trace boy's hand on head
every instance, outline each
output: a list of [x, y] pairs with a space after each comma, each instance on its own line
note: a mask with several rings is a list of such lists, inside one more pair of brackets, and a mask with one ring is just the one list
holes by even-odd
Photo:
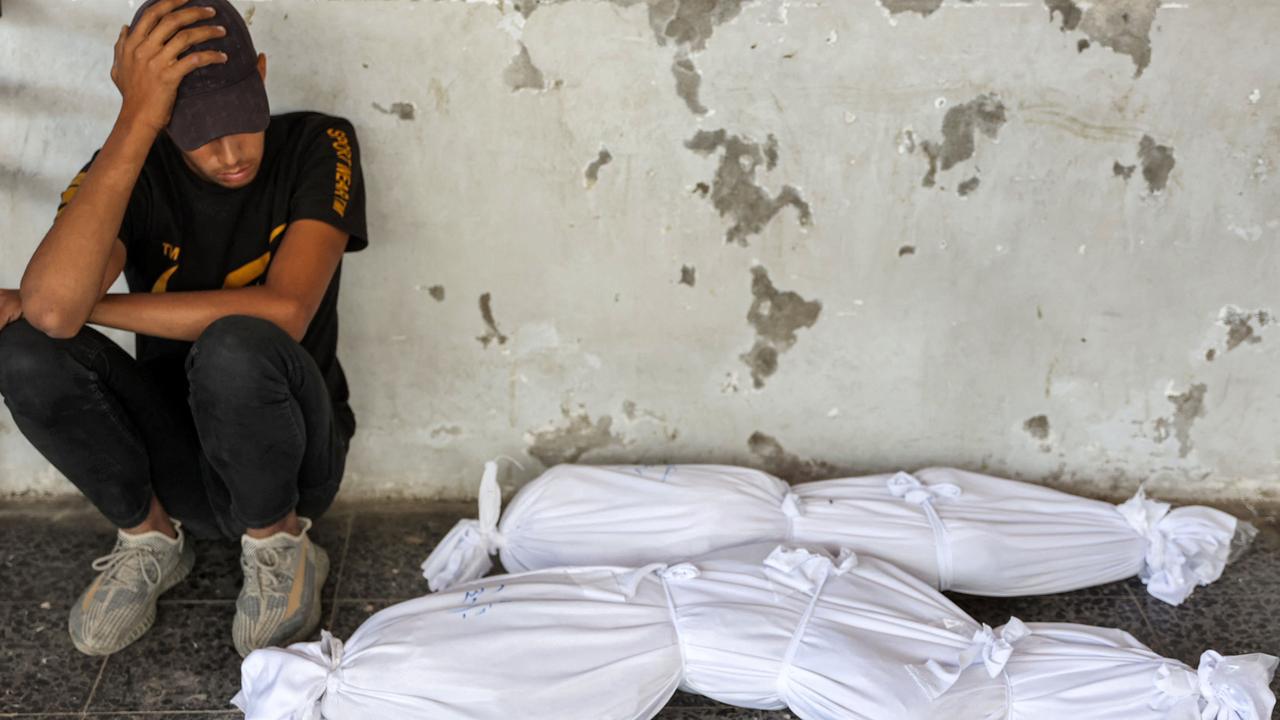
[[192, 23], [212, 17], [216, 11], [204, 6], [182, 8], [189, 0], [162, 0], [146, 10], [133, 27], [123, 26], [115, 44], [111, 77], [123, 97], [120, 115], [126, 121], [139, 124], [158, 132], [168, 124], [181, 80], [189, 73], [201, 67], [226, 61], [226, 55], [216, 51], [193, 52], [179, 59], [179, 55], [194, 45], [226, 35], [225, 29], [217, 24], [188, 29]]
[[20, 318], [22, 314], [22, 306], [20, 297], [17, 290], [5, 289], [0, 289], [0, 329]]

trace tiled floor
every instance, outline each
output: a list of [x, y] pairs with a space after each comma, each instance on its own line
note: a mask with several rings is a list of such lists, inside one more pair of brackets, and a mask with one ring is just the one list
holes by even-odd
[[[113, 531], [83, 504], [12, 505], [0, 511], [0, 718], [181, 718], [217, 720], [240, 717], [227, 703], [238, 687], [239, 658], [231, 644], [230, 627], [239, 580], [236, 543], [196, 542], [197, 565], [189, 579], [162, 599], [156, 626], [138, 643], [106, 659], [85, 657], [73, 648], [65, 631], [68, 606], [93, 576], [89, 561], [111, 549]], [[1254, 549], [1213, 586], [1200, 589], [1186, 605], [1174, 609], [1149, 597], [1136, 580], [1057, 596], [1003, 600], [957, 596], [956, 601], [980, 620], [996, 626], [1012, 614], [1028, 620], [1077, 621], [1126, 629], [1161, 653], [1196, 665], [1201, 651], [1211, 647], [1227, 654], [1280, 651], [1280, 537], [1276, 514], [1229, 508], [1259, 525], [1264, 531]], [[347, 637], [372, 611], [425, 592], [418, 564], [460, 515], [470, 512], [467, 506], [347, 506], [339, 507], [316, 523], [312, 536], [331, 553], [334, 566], [324, 592], [324, 625], [341, 637]], [[681, 693], [659, 717], [663, 720], [727, 719], [766, 720], [792, 717], [788, 714], [733, 709]]]

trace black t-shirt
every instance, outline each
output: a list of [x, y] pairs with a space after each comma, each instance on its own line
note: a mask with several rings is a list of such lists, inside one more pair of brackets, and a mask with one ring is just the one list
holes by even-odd
[[[348, 233], [347, 253], [367, 247], [364, 186], [355, 131], [347, 120], [314, 112], [297, 112], [272, 116], [264, 138], [264, 153], [257, 177], [245, 188], [228, 189], [200, 178], [186, 164], [179, 150], [163, 132], [153, 144], [130, 198], [118, 235], [128, 251], [124, 273], [131, 292], [198, 291], [262, 284], [288, 224], [299, 219], [318, 219]], [[332, 398], [336, 418], [350, 437], [356, 423], [348, 404], [348, 386], [336, 353], [338, 330], [337, 304], [341, 270], [340, 263], [301, 343], [318, 364]], [[191, 344], [138, 334], [136, 340], [137, 358], [144, 363], [182, 362]], [[93, 158], [63, 193], [59, 211], [70, 201]]]

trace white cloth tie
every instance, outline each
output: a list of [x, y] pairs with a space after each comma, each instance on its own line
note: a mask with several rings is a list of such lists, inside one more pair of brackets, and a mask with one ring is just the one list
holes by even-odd
[[953, 560], [946, 528], [934, 505], [935, 501], [944, 501], [960, 497], [964, 493], [959, 486], [948, 483], [925, 484], [911, 474], [904, 472], [898, 472], [887, 481], [887, 486], [891, 494], [907, 502], [921, 507], [932, 530], [934, 535], [938, 569], [938, 585], [940, 590], [949, 590], [953, 577]]
[[1219, 526], [1188, 514], [1188, 508], [1172, 514], [1170, 504], [1147, 499], [1142, 488], [1134, 497], [1115, 507], [1131, 528], [1148, 542], [1139, 576], [1151, 595], [1176, 606], [1184, 601], [1197, 586], [1209, 584], [1221, 575], [1235, 528], [1234, 518], [1229, 518], [1228, 526]]
[[766, 572], [770, 580], [803, 592], [810, 593], [810, 599], [802, 616], [797, 624], [780, 665], [777, 681], [777, 693], [784, 701], [788, 698], [790, 673], [796, 655], [805, 635], [823, 589], [831, 577], [843, 575], [857, 565], [857, 555], [852, 551], [844, 548], [835, 560], [824, 554], [818, 554], [804, 548], [794, 548], [779, 546], [765, 559]]
[[479, 520], [463, 520], [456, 524], [421, 565], [422, 571], [432, 591], [439, 591], [482, 577], [492, 569], [491, 555], [496, 554], [505, 546], [505, 537], [497, 529], [501, 508], [501, 489], [497, 481], [497, 462], [488, 460], [485, 464], [479, 491]]
[[1225, 657], [1212, 649], [1202, 654], [1198, 669], [1194, 674], [1182, 664], [1167, 663], [1157, 670], [1155, 685], [1166, 697], [1167, 703], [1152, 705], [1157, 709], [1171, 709], [1194, 698], [1199, 713], [1188, 710], [1186, 717], [1201, 720], [1267, 720], [1271, 707], [1267, 686], [1277, 666], [1277, 657], [1258, 654]]
[[930, 697], [935, 699], [952, 687], [967, 668], [980, 664], [984, 666], [989, 677], [994, 679], [1002, 673], [1013, 652], [1015, 644], [1032, 633], [1019, 618], [1012, 617], [998, 634], [988, 625], [984, 624], [974, 633], [970, 645], [958, 654], [956, 662], [948, 668], [932, 659], [921, 665], [910, 666], [908, 670]]

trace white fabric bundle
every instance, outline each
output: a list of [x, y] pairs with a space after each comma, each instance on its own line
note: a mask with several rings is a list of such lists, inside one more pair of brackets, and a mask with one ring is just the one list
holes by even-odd
[[233, 701], [252, 720], [511, 720], [644, 720], [656, 715], [678, 686], [739, 707], [790, 710], [802, 720], [1052, 720], [1075, 717], [1093, 720], [1266, 720], [1275, 702], [1268, 686], [1277, 658], [1263, 655], [1225, 657], [1206, 652], [1198, 673], [1177, 661], [1161, 658], [1123, 632], [1073, 625], [1011, 622], [999, 630], [978, 624], [931, 587], [887, 563], [845, 552], [835, 559], [819, 550], [754, 544], [673, 566], [560, 568], [492, 578], [393, 606], [370, 617], [344, 645], [326, 634], [321, 642], [253, 651], [243, 663], [241, 691]]
[[639, 466], [555, 466], [520, 490], [499, 520], [500, 500], [495, 464], [489, 462], [480, 488], [480, 519], [460, 521], [422, 565], [433, 591], [481, 577], [492, 567], [489, 555], [499, 552], [508, 572], [572, 565], [638, 565], [690, 558], [713, 550], [753, 542], [787, 542], [853, 551], [887, 560], [940, 589], [989, 596], [1020, 596], [1062, 592], [1140, 576], [1152, 595], [1171, 604], [1181, 604], [1197, 586], [1215, 581], [1223, 572], [1237, 527], [1253, 529], [1230, 515], [1207, 507], [1177, 508], [1138, 495], [1118, 506], [1016, 481], [948, 468], [790, 484], [765, 473], [740, 467], [705, 465]]

